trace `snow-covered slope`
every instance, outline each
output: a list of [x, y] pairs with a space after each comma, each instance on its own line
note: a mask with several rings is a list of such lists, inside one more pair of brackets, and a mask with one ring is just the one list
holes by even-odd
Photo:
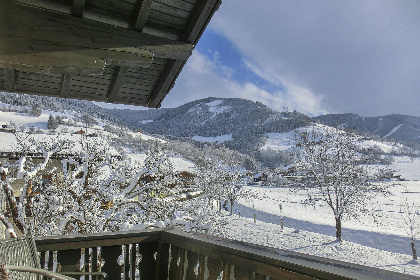
[[272, 133], [288, 131], [301, 126], [309, 122], [310, 118], [297, 112], [276, 112], [261, 103], [242, 99], [212, 98], [201, 99], [172, 109], [164, 109], [158, 112], [154, 111], [140, 111], [135, 114], [128, 110], [115, 110], [111, 112], [115, 117], [126, 121], [127, 125], [133, 129], [140, 129], [149, 133], [175, 137], [188, 138], [203, 142], [217, 142], [222, 143], [227, 146], [243, 152], [253, 150], [260, 144], [260, 136], [266, 133]]
[[330, 114], [317, 117], [315, 119], [326, 125], [337, 126], [358, 130], [364, 132], [366, 132], [386, 138], [407, 142], [420, 144], [420, 117], [393, 114], [395, 115], [390, 115], [374, 117], [364, 117], [354, 114]]
[[[82, 147], [81, 141], [83, 136], [85, 141], [95, 141], [100, 145], [108, 150], [110, 155], [121, 155], [114, 146], [115, 142], [120, 136], [104, 130], [104, 127], [107, 123], [101, 120], [97, 120], [98, 124], [87, 127], [84, 123], [76, 121], [77, 116], [70, 113], [65, 114], [58, 112], [44, 110], [41, 115], [37, 117], [26, 113], [12, 112], [4, 112], [0, 111], [0, 125], [7, 125], [7, 127], [0, 132], [0, 153], [4, 153], [20, 151], [21, 147], [18, 145], [18, 141], [12, 129], [17, 129], [17, 134], [24, 138], [29, 137], [38, 143], [52, 143], [62, 141], [67, 141], [70, 143], [68, 148], [63, 149], [58, 153], [65, 154], [76, 154], [81, 151]], [[195, 166], [192, 162], [177, 156], [172, 156], [170, 159], [176, 171], [194, 171]], [[129, 147], [125, 147], [127, 154], [131, 161], [141, 167], [146, 157], [145, 151], [139, 152], [134, 151]], [[167, 141], [139, 132], [134, 132], [126, 131], [125, 133], [129, 135], [138, 141], [157, 141], [165, 144]], [[53, 130], [47, 129], [48, 120], [50, 115], [55, 116], [59, 116], [63, 118], [64, 122], [70, 124], [60, 124], [57, 129]], [[32, 150], [29, 146], [29, 152], [38, 153], [42, 151]], [[113, 144], [105, 140], [105, 138], [112, 140]], [[30, 129], [31, 127], [35, 128], [31, 133]], [[83, 134], [77, 133], [83, 130]]]

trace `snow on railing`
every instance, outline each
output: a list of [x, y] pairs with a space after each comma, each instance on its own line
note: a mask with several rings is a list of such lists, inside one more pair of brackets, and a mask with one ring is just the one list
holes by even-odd
[[114, 280], [118, 279], [131, 280], [137, 279], [146, 280], [167, 279], [174, 280], [183, 279], [212, 280], [247, 279], [251, 280], [268, 279], [272, 280], [281, 279], [389, 279], [420, 279], [420, 278], [378, 269], [337, 261], [235, 241], [204, 235], [188, 234], [172, 228], [162, 229], [81, 235], [57, 236], [36, 238], [37, 248], [41, 255], [41, 266], [46, 269], [58, 272], [74, 272], [71, 276], [77, 279], [84, 279], [77, 272], [89, 272], [93, 275], [97, 274], [99, 280], [101, 272], [105, 272], [108, 279]]

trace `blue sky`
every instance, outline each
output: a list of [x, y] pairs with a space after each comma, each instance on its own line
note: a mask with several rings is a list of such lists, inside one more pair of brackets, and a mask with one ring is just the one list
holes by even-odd
[[320, 0], [316, 1], [306, 0], [240, 0], [224, 0], [186, 65], [175, 86], [163, 102], [162, 107], [175, 107], [194, 100], [211, 96], [243, 98], [261, 102], [276, 110], [296, 110], [311, 115], [330, 113], [356, 113], [365, 116], [382, 115], [396, 113], [420, 116], [420, 0], [354, 0], [350, 1]]
[[248, 83], [252, 83], [261, 88], [271, 92], [284, 89], [281, 84], [279, 85], [272, 84], [271, 82], [261, 78], [248, 68], [244, 57], [233, 43], [221, 35], [217, 33], [212, 29], [209, 28], [203, 35], [196, 47], [196, 50], [203, 54], [213, 59], [215, 63], [219, 64], [231, 69], [231, 78], [243, 84]]

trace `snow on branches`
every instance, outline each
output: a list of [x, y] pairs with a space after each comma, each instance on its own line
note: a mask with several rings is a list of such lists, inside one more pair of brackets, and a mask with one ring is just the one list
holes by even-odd
[[387, 195], [390, 184], [383, 182], [390, 178], [386, 176], [391, 172], [388, 168], [382, 168], [378, 166], [370, 166], [366, 165], [368, 155], [359, 152], [358, 145], [361, 138], [353, 133], [339, 130], [331, 127], [313, 126], [312, 129], [296, 132], [295, 137], [296, 145], [294, 152], [297, 159], [294, 169], [296, 173], [294, 178], [295, 184], [308, 192], [311, 201], [321, 201], [329, 206], [334, 216], [336, 223], [336, 238], [341, 241], [341, 223], [343, 219], [351, 217], [356, 218], [366, 210], [365, 206], [372, 199], [378, 195]]

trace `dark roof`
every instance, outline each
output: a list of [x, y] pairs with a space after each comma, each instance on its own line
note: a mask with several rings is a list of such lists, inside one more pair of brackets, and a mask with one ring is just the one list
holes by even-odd
[[175, 81], [212, 16], [221, 4], [221, 0], [26, 0], [1, 0], [0, 7], [0, 90], [4, 91], [135, 105], [157, 108], [173, 86]]

